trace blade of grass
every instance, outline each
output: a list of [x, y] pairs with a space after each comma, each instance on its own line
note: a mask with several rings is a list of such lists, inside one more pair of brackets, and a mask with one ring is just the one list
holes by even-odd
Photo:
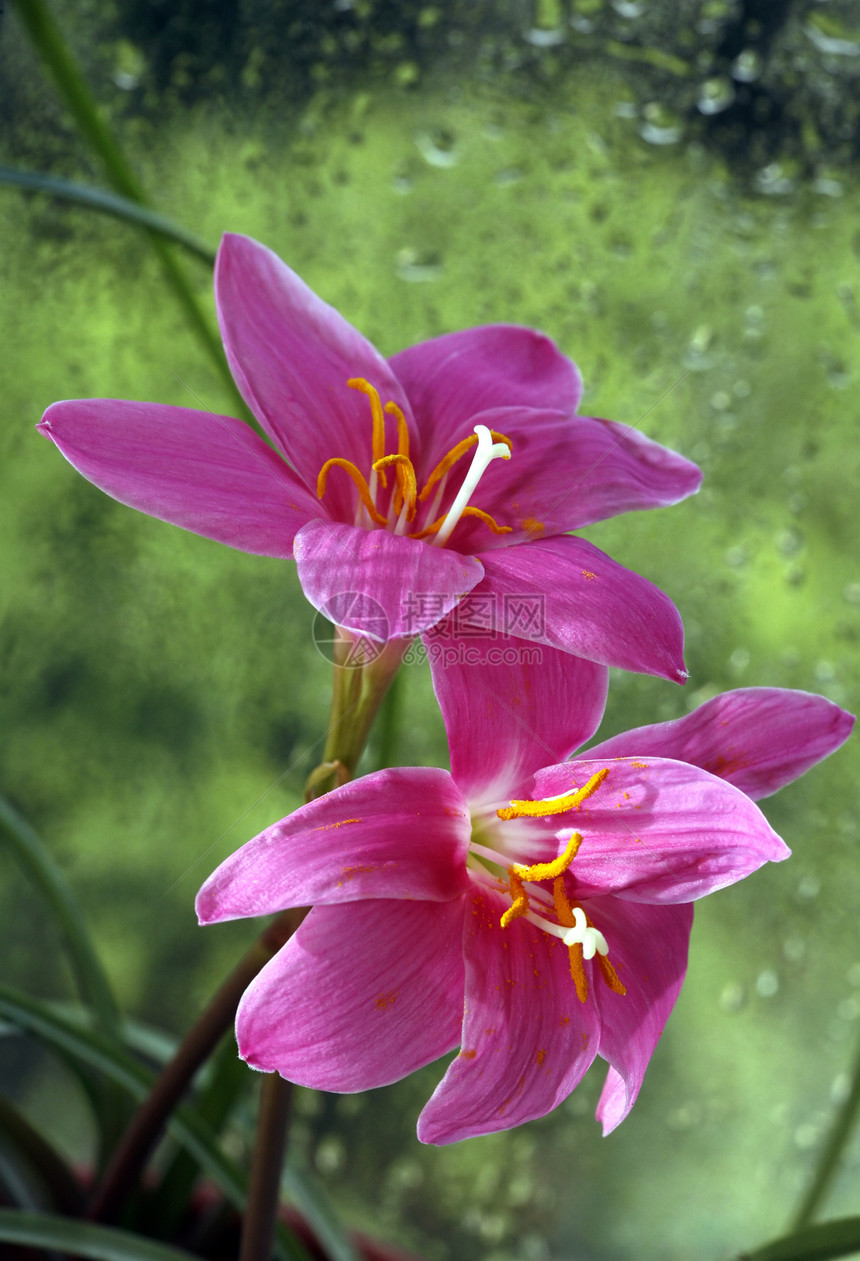
[[[56, 21], [46, 0], [13, 0], [17, 16], [33, 47], [51, 76], [80, 133], [100, 159], [108, 179], [117, 192], [135, 202], [146, 205], [147, 199], [122, 149], [108, 126]], [[154, 253], [158, 258], [167, 281], [183, 310], [189, 324], [205, 347], [240, 408], [239, 415], [251, 419], [232, 377], [219, 340], [215, 334], [183, 270], [165, 240], [151, 228], [143, 227]]]
[[741, 1261], [830, 1261], [830, 1259], [854, 1255], [860, 1250], [860, 1218], [854, 1217], [811, 1226], [742, 1255]]
[[216, 251], [200, 237], [169, 218], [130, 198], [104, 190], [36, 172], [26, 171], [0, 166], [0, 183], [26, 191], [44, 193], [56, 199], [70, 201], [130, 223], [139, 227], [144, 227], [179, 245], [211, 267], [215, 264]]
[[73, 893], [47, 848], [23, 816], [6, 801], [0, 797], [0, 828], [20, 865], [45, 899], [65, 941], [77, 987], [84, 1002], [94, 1010], [99, 1027], [106, 1033], [119, 1037], [120, 1014], [109, 983], [91, 941]]
[[183, 1250], [137, 1237], [126, 1231], [78, 1221], [58, 1215], [0, 1209], [0, 1240], [25, 1246], [54, 1248], [91, 1261], [190, 1261], [191, 1254]]
[[[150, 1095], [155, 1079], [155, 1075], [140, 1065], [125, 1051], [94, 1031], [83, 1029], [45, 1004], [0, 985], [0, 1017], [40, 1039], [65, 1056], [71, 1056], [102, 1073], [135, 1099], [142, 1100]], [[247, 1191], [247, 1177], [220, 1151], [217, 1136], [191, 1106], [178, 1105], [168, 1123], [168, 1131], [195, 1156], [205, 1174], [218, 1185], [225, 1196], [240, 1212], [244, 1209]], [[276, 1255], [284, 1261], [308, 1261], [307, 1251], [280, 1222], [276, 1235]]]
[[4, 1096], [0, 1095], [0, 1142], [5, 1141], [9, 1148], [19, 1153], [31, 1169], [38, 1171], [39, 1180], [50, 1196], [50, 1206], [56, 1210], [75, 1215], [80, 1215], [84, 1205], [83, 1192], [67, 1164], [54, 1148]]

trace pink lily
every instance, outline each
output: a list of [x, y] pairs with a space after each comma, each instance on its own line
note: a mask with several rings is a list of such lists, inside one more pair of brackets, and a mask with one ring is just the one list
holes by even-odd
[[546, 336], [525, 328], [497, 324], [451, 334], [408, 348], [387, 361], [340, 314], [321, 300], [272, 251], [244, 236], [224, 236], [215, 269], [215, 297], [225, 349], [236, 383], [272, 445], [238, 420], [206, 412], [149, 403], [97, 399], [59, 402], [48, 408], [38, 428], [83, 475], [119, 502], [246, 552], [296, 560], [302, 588], [312, 604], [348, 630], [375, 639], [408, 637], [429, 629], [473, 589], [498, 599], [535, 593], [547, 596], [542, 642], [594, 660], [683, 681], [682, 626], [674, 604], [653, 585], [567, 532], [622, 512], [672, 504], [697, 491], [701, 476], [696, 466], [624, 425], [574, 415], [582, 392], [579, 372]]
[[483, 666], [468, 677], [458, 665], [433, 674], [448, 732], [452, 769], [404, 768], [379, 771], [337, 789], [270, 827], [226, 860], [202, 886], [196, 904], [202, 924], [313, 905], [294, 938], [266, 965], [243, 996], [236, 1020], [240, 1054], [251, 1066], [323, 1090], [351, 1092], [385, 1085], [460, 1047], [418, 1121], [419, 1139], [440, 1144], [508, 1128], [548, 1113], [570, 1093], [598, 1054], [610, 1067], [597, 1112], [606, 1134], [627, 1116], [685, 977], [693, 901], [789, 854], [753, 801], [795, 778], [846, 740], [854, 719], [823, 697], [776, 689], [748, 689], [720, 695], [685, 718], [617, 736], [573, 761], [562, 760], [599, 725], [606, 693], [606, 670], [592, 663], [545, 651], [542, 666]]

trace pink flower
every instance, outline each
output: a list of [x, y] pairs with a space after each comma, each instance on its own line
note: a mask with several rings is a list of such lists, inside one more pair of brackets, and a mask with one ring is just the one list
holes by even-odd
[[241, 550], [295, 560], [309, 602], [349, 630], [375, 639], [416, 635], [439, 621], [471, 590], [499, 599], [531, 592], [546, 595], [545, 643], [594, 660], [683, 680], [682, 631], [678, 613], [665, 594], [569, 531], [625, 511], [674, 504], [699, 488], [698, 468], [626, 426], [574, 415], [582, 391], [578, 370], [546, 336], [524, 328], [496, 324], [452, 334], [405, 349], [388, 361], [267, 248], [243, 236], [226, 235], [219, 250], [215, 275], [216, 302], [226, 354], [238, 386], [273, 446], [236, 419], [184, 408], [110, 400], [65, 401], [50, 406], [38, 427], [85, 477], [122, 503]]
[[610, 1065], [597, 1113], [607, 1133], [628, 1115], [685, 976], [693, 900], [747, 876], [766, 861], [782, 861], [789, 852], [752, 800], [795, 778], [846, 740], [854, 719], [822, 697], [776, 689], [748, 689], [720, 695], [685, 718], [616, 736], [575, 761], [562, 760], [593, 733], [603, 711], [607, 671], [592, 663], [547, 652], [542, 667], [484, 665], [466, 679], [463, 667], [434, 671], [449, 738], [452, 769], [398, 768], [367, 775], [301, 808], [245, 845], [208, 878], [197, 898], [198, 918], [205, 923], [313, 905], [296, 935], [263, 969], [243, 996], [236, 1021], [240, 1054], [251, 1065], [311, 1087], [347, 1093], [385, 1085], [460, 1047], [418, 1121], [419, 1139], [444, 1143], [511, 1127], [548, 1113], [570, 1093], [598, 1054]]

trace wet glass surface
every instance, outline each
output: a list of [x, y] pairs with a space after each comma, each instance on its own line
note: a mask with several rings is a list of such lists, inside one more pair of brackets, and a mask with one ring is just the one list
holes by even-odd
[[[730, 686], [777, 685], [819, 692], [857, 712], [860, 597], [857, 512], [860, 243], [856, 157], [860, 25], [853, 5], [567, 3], [439, 5], [344, 3], [231, 8], [134, 4], [57, 14], [155, 206], [214, 244], [226, 229], [266, 242], [386, 353], [454, 328], [505, 320], [545, 329], [580, 366], [587, 386], [581, 410], [631, 424], [700, 463], [705, 487], [685, 505], [592, 526], [587, 537], [673, 596], [686, 622], [688, 685], [615, 674], [603, 734], [678, 715]], [[81, 897], [125, 1006], [142, 1019], [178, 1032], [256, 930], [251, 923], [198, 930], [191, 905], [199, 882], [238, 844], [297, 805], [325, 725], [329, 682], [293, 566], [232, 551], [131, 512], [90, 488], [32, 430], [47, 404], [66, 397], [138, 398], [229, 412], [232, 404], [166, 288], [143, 240], [127, 225], [51, 198], [1, 189], [3, 365], [0, 789], [41, 829]], [[631, 1117], [606, 1141], [592, 1117], [603, 1077], [599, 1067], [556, 1113], [517, 1131], [437, 1151], [416, 1143], [414, 1122], [443, 1065], [371, 1096], [299, 1095], [294, 1141], [353, 1224], [400, 1240], [433, 1261], [723, 1257], [779, 1232], [803, 1186], [860, 1039], [860, 983], [857, 756], [851, 745], [763, 806], [795, 856], [698, 906], [688, 979]], [[104, 180], [7, 14], [3, 53], [4, 162], [100, 185]], [[8, 862], [1, 896], [9, 980], [45, 995], [66, 992], [59, 943], [37, 927], [42, 912]], [[48, 1067], [7, 1045], [3, 1069], [32, 1109], [78, 1156], [87, 1139]], [[445, 763], [444, 735], [424, 666], [405, 666], [399, 762]], [[830, 1210], [850, 1212], [860, 1150], [854, 1143]], [[188, 258], [187, 271], [211, 311], [208, 269]]]

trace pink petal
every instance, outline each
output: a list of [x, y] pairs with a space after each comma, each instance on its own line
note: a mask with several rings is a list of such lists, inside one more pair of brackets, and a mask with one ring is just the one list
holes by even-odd
[[[511, 459], [494, 461], [482, 479], [473, 498], [474, 504], [490, 514], [499, 525], [512, 527], [513, 534], [489, 535], [486, 525], [473, 517], [463, 517], [451, 538], [459, 550], [490, 550], [528, 539], [548, 538], [630, 510], [665, 506], [682, 500], [699, 489], [701, 474], [696, 465], [626, 426], [589, 418], [507, 407], [477, 415], [473, 420], [509, 437], [513, 445]], [[453, 478], [451, 487], [459, 487], [459, 480]]]
[[596, 1114], [607, 1134], [627, 1116], [637, 1097], [648, 1064], [679, 994], [686, 974], [689, 937], [693, 919], [693, 905], [657, 906], [624, 902], [611, 898], [590, 899], [584, 909], [593, 923], [605, 936], [609, 949], [608, 958], [626, 989], [626, 995], [618, 995], [607, 987], [593, 962], [591, 968], [591, 993], [600, 1013], [599, 1053], [611, 1066]]
[[464, 974], [461, 944], [464, 900], [441, 903], [402, 903], [382, 900], [313, 909], [289, 943], [265, 966], [245, 992], [237, 1013], [236, 1028], [240, 1054], [253, 1068], [276, 1072], [299, 1085], [328, 1091], [355, 1092], [389, 1084], [435, 1060], [457, 1045], [462, 1017]]
[[430, 438], [422, 441], [425, 476], [451, 447], [468, 435], [478, 413], [497, 407], [518, 407], [557, 410], [573, 415], [582, 393], [581, 377], [574, 363], [561, 354], [550, 338], [531, 329], [512, 325], [490, 325], [455, 332], [407, 348], [391, 358], [390, 365], [408, 394], [420, 432]]
[[[395, 402], [412, 425], [409, 404], [393, 372], [371, 343], [317, 295], [269, 249], [245, 236], [226, 234], [219, 249], [215, 273], [216, 302], [223, 341], [231, 370], [246, 402], [309, 488], [315, 489], [319, 470], [330, 457], [343, 457], [355, 463], [365, 477], [369, 477], [371, 458], [371, 412], [367, 397], [346, 385], [349, 378], [364, 378], [379, 391], [382, 403]], [[346, 479], [332, 479], [325, 499], [334, 516], [352, 515], [352, 489]], [[397, 449], [395, 421], [389, 419], [390, 451]]]
[[537, 772], [531, 796], [539, 800], [574, 791], [599, 771], [608, 768], [609, 775], [578, 809], [555, 816], [561, 829], [578, 831], [584, 839], [572, 867], [578, 896], [585, 898], [607, 893], [637, 901], [663, 903], [688, 902], [744, 878], [767, 861], [783, 861], [791, 852], [771, 828], [758, 807], [741, 791], [713, 775], [682, 762], [651, 758], [579, 760]]
[[466, 993], [461, 1050], [419, 1117], [418, 1138], [425, 1143], [442, 1144], [510, 1128], [548, 1113], [566, 1098], [577, 1085], [594, 1058], [598, 1043], [598, 1021], [594, 1005], [580, 1002], [570, 975], [568, 950], [557, 940], [519, 918], [503, 930], [498, 923], [507, 903], [500, 895], [476, 890], [466, 913], [464, 945], [466, 964]]
[[476, 636], [467, 623], [473, 598], [468, 595], [449, 618], [424, 636], [436, 696], [442, 710], [451, 754], [452, 775], [473, 807], [517, 795], [529, 776], [547, 763], [564, 760], [585, 742], [598, 726], [604, 712], [608, 683], [607, 667], [540, 645], [502, 635]]
[[312, 522], [296, 536], [295, 551], [300, 582], [309, 602], [331, 620], [353, 632], [377, 640], [415, 635], [432, 625], [452, 609], [481, 579], [484, 572], [478, 559], [379, 529], [369, 531], [349, 525]]
[[804, 774], [808, 769], [841, 746], [851, 733], [855, 718], [822, 696], [800, 691], [772, 688], [748, 688], [728, 692], [708, 700], [691, 713], [676, 720], [637, 728], [608, 739], [589, 751], [589, 757], [652, 756], [673, 758], [696, 765], [730, 782], [755, 800], [770, 794]]
[[468, 808], [448, 773], [438, 768], [394, 768], [368, 775], [343, 786], [303, 806], [241, 847], [208, 878], [197, 896], [197, 912], [201, 923], [267, 914], [295, 906], [347, 902], [370, 898], [448, 900], [462, 894], [469, 886], [465, 863], [471, 828]]
[[524, 637], [611, 666], [658, 675], [680, 683], [687, 679], [683, 661], [683, 629], [680, 617], [671, 600], [650, 582], [620, 565], [582, 538], [565, 536], [516, 545], [502, 550], [479, 554], [485, 571], [484, 581], [474, 592], [474, 597], [489, 595], [499, 604], [543, 602], [545, 624], [542, 632], [531, 630]]
[[318, 502], [304, 489], [284, 462], [246, 425], [230, 417], [158, 404], [99, 399], [60, 402], [49, 407], [37, 429], [52, 441], [81, 474], [114, 499], [157, 518], [244, 551], [274, 557], [291, 557], [294, 533], [320, 510]]

